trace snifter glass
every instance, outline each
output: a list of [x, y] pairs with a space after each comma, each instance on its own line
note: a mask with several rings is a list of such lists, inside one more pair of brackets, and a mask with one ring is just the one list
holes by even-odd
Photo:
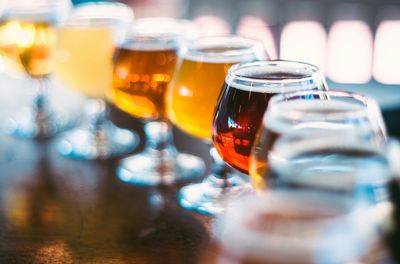
[[192, 155], [179, 153], [174, 146], [172, 136], [172, 126], [166, 114], [166, 91], [176, 67], [181, 42], [185, 39], [186, 22], [170, 18], [146, 18], [137, 20], [133, 23], [124, 41], [119, 47], [114, 58], [113, 85], [110, 94], [110, 99], [115, 106], [132, 116], [143, 121], [146, 138], [146, 147], [142, 152], [124, 159], [120, 162], [117, 173], [121, 180], [127, 182], [139, 185], [148, 185], [171, 184], [181, 181], [187, 181], [201, 176], [204, 172], [205, 166], [202, 160]]
[[[225, 79], [225, 83], [220, 95], [213, 121], [213, 142], [217, 152], [227, 164], [244, 173], [248, 174], [248, 160], [253, 140], [262, 120], [262, 116], [268, 104], [269, 100], [274, 94], [307, 89], [312, 90], [327, 90], [324, 78], [316, 66], [299, 62], [278, 60], [280, 61], [262, 61], [241, 63], [231, 67]], [[224, 209], [228, 200], [235, 196], [239, 196], [252, 191], [249, 185], [237, 174], [220, 174], [225, 177], [220, 177], [215, 180], [207, 179], [202, 183], [189, 186], [182, 189], [180, 199], [181, 204], [193, 204], [192, 208], [204, 213], [217, 214]]]
[[[226, 36], [202, 37], [189, 42], [180, 54], [180, 62], [169, 88], [167, 98], [167, 108], [169, 117], [176, 126], [186, 133], [211, 144], [212, 122], [216, 105], [227, 73], [231, 65], [235, 63], [265, 59], [267, 55], [262, 43], [254, 40], [232, 35]], [[231, 175], [232, 171], [219, 156], [215, 149], [211, 147], [210, 154], [212, 159], [211, 172], [201, 184], [190, 185], [182, 189], [179, 195], [179, 203], [187, 209], [194, 210], [204, 213], [215, 213], [220, 207], [219, 198], [223, 196], [226, 185], [225, 178], [231, 178], [231, 187], [242, 184], [244, 180], [237, 176]]]
[[55, 71], [55, 77], [68, 87], [77, 91], [89, 98], [84, 104], [83, 119], [80, 126], [64, 134], [58, 145], [59, 152], [68, 157], [80, 159], [103, 159], [124, 154], [132, 151], [138, 143], [138, 137], [133, 133], [125, 129], [121, 129], [113, 125], [109, 120], [107, 115], [106, 94], [112, 84], [112, 59], [115, 47], [122, 41], [128, 27], [133, 19], [133, 12], [131, 8], [121, 3], [114, 3], [101, 2], [97, 3], [88, 3], [75, 6], [67, 20], [60, 28], [58, 33], [57, 56]]
[[[250, 158], [250, 173], [252, 184], [256, 190], [262, 190], [268, 187], [269, 161], [270, 151], [277, 138], [296, 128], [304, 128], [315, 129], [309, 140], [310, 148], [317, 148], [319, 144], [313, 143], [313, 138], [328, 133], [334, 137], [322, 146], [335, 142], [339, 145], [334, 149], [334, 144], [330, 145], [333, 149], [340, 150], [341, 143], [345, 142], [345, 136], [358, 137], [366, 141], [363, 143], [358, 142], [363, 147], [369, 142], [376, 145], [385, 140], [386, 136], [386, 130], [380, 110], [375, 100], [371, 98], [358, 94], [348, 92], [331, 90], [329, 91], [303, 91], [277, 95], [272, 98], [264, 115], [261, 127], [259, 131], [252, 150]], [[303, 136], [307, 139], [307, 134], [304, 132]]]
[[3, 15], [0, 19], [0, 46], [7, 45], [6, 49], [9, 57], [14, 59], [16, 63], [28, 74], [32, 83], [34, 94], [32, 105], [10, 117], [5, 125], [6, 132], [13, 135], [25, 138], [46, 138], [54, 135], [69, 126], [71, 123], [67, 116], [59, 111], [54, 111], [50, 106], [47, 96], [47, 88], [54, 65], [54, 48], [56, 44], [56, 26], [64, 20], [70, 9], [72, 3], [68, 0], [16, 0], [14, 1], [8, 1]]
[[371, 209], [365, 204], [343, 196], [314, 191], [292, 190], [272, 190], [258, 196], [242, 197], [240, 201], [235, 201], [225, 212], [218, 216], [214, 224], [214, 230], [218, 251], [217, 263], [230, 263], [234, 264], [247, 263], [269, 263], [290, 264], [301, 263], [305, 264], [320, 263], [364, 263], [370, 259], [374, 264], [378, 260], [379, 244], [379, 227]]

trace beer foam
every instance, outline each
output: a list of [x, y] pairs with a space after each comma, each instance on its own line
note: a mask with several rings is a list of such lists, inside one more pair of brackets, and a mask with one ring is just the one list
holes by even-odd
[[138, 39], [134, 39], [130, 41], [124, 43], [119, 47], [130, 50], [145, 51], [158, 51], [173, 50], [177, 50], [179, 46], [178, 42], [173, 39], [174, 38], [169, 39], [165, 38], [166, 39], [159, 38], [161, 39], [153, 38], [142, 38]]
[[142, 18], [134, 21], [127, 34], [127, 39], [121, 48], [136, 50], [148, 51], [159, 50], [177, 49], [180, 45], [180, 43], [184, 38], [185, 21], [182, 20], [164, 17], [159, 17], [155, 18]]
[[[269, 261], [283, 263], [325, 263], [329, 262], [340, 263], [358, 258], [368, 246], [374, 231], [371, 217], [368, 217], [366, 210], [356, 210], [357, 206], [353, 205], [350, 199], [344, 197], [324, 193], [301, 191], [282, 191], [272, 190], [259, 196], [248, 197], [230, 207], [226, 212], [217, 219], [216, 226], [217, 237], [220, 241], [225, 252], [234, 258], [258, 261]], [[269, 214], [288, 218], [282, 225], [279, 221], [269, 221], [265, 218]], [[308, 216], [312, 214], [316, 215], [315, 219], [302, 220], [290, 219], [294, 214]], [[367, 219], [362, 225], [353, 225], [361, 219]]]
[[330, 117], [334, 117], [336, 115], [358, 113], [362, 113], [365, 107], [360, 104], [355, 104], [350, 102], [317, 98], [315, 99], [300, 99], [289, 101], [283, 101], [269, 106], [266, 113], [263, 118], [263, 123], [264, 127], [280, 134], [284, 133], [303, 122], [312, 122], [316, 125], [321, 124], [326, 124], [321, 127], [331, 126], [332, 129], [341, 124], [329, 124]]
[[247, 48], [242, 50], [242, 53], [239, 49], [233, 52], [228, 50], [225, 52], [221, 52], [217, 53], [201, 51], [202, 52], [188, 52], [183, 55], [183, 59], [192, 61], [196, 62], [213, 63], [228, 63], [233, 64], [241, 62], [250, 61], [254, 61], [254, 60], [262, 58], [260, 55], [249, 50], [248, 46]]

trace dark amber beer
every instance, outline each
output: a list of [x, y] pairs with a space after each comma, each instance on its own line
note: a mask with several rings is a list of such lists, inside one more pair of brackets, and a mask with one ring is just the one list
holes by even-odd
[[312, 65], [301, 63], [285, 61], [272, 61], [268, 62], [261, 62], [245, 63], [237, 65], [231, 68], [225, 82], [223, 90], [216, 112], [213, 125], [213, 141], [216, 148], [223, 159], [229, 164], [235, 168], [247, 174], [249, 170], [249, 158], [252, 146], [256, 135], [261, 125], [264, 113], [272, 96], [281, 93], [299, 90], [325, 90], [326, 86], [323, 79], [318, 73], [318, 68]]
[[127, 43], [117, 51], [114, 61], [113, 86], [110, 96], [114, 104], [122, 110], [130, 114], [135, 117], [146, 119], [164, 119], [166, 116], [165, 103], [165, 94], [175, 68], [177, 60], [177, 46], [172, 45], [163, 48], [155, 47], [138, 48], [134, 45], [130, 46], [130, 43]]

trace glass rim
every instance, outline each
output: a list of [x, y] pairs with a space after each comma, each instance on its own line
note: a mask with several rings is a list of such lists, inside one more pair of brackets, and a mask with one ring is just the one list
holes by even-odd
[[[356, 219], [362, 219], [371, 213], [364, 204], [349, 197], [319, 191], [293, 190], [271, 190], [258, 196], [245, 197], [235, 203], [216, 220], [216, 237], [228, 252], [244, 257], [254, 256], [256, 260], [275, 260], [280, 257], [288, 261], [300, 258], [304, 260], [314, 257], [352, 258], [356, 254], [361, 254], [357, 250], [340, 255], [331, 254], [320, 256], [321, 251], [325, 253], [338, 243], [337, 239], [344, 241], [348, 238], [343, 231], [354, 223]], [[267, 212], [282, 214], [289, 213], [289, 218], [292, 211], [301, 214], [317, 213], [317, 218], [304, 221], [294, 219], [292, 223], [298, 224], [301, 230], [309, 230], [307, 234], [302, 236], [302, 243], [295, 242], [299, 239], [296, 233], [291, 236], [267, 229], [255, 230], [250, 225], [255, 220], [257, 216], [261, 216]], [[352, 229], [352, 242], [361, 242], [370, 243], [367, 239], [374, 235], [375, 226], [373, 219], [369, 219], [369, 228]], [[342, 227], [340, 237], [336, 233], [333, 238], [328, 236], [331, 227], [335, 229]], [[217, 229], [223, 226], [223, 232], [219, 234]], [[280, 245], [289, 245], [290, 250]], [[292, 249], [296, 253], [287, 255]], [[318, 219], [318, 213], [323, 217]], [[336, 253], [342, 252], [336, 249]], [[266, 250], [270, 254], [265, 254]]]
[[145, 18], [140, 18], [133, 21], [127, 33], [126, 38], [132, 40], [137, 39], [145, 41], [152, 41], [161, 40], [161, 41], [177, 39], [183, 34], [183, 24], [188, 21], [170, 17], [147, 17]]
[[132, 9], [127, 5], [123, 3], [115, 2], [109, 2], [101, 1], [99, 2], [92, 2], [82, 3], [77, 5], [73, 7], [71, 12], [69, 16], [63, 25], [63, 26], [68, 27], [99, 27], [104, 26], [111, 25], [111, 21], [104, 20], [107, 19], [112, 19], [115, 21], [121, 22], [121, 24], [128, 24], [132, 22], [134, 18], [134, 13]]
[[44, 19], [39, 16], [45, 16], [52, 15], [56, 16], [58, 14], [54, 14], [54, 10], [57, 10], [65, 8], [71, 9], [72, 5], [71, 1], [67, 0], [45, 0], [39, 1], [35, 0], [26, 2], [26, 1], [22, 2], [17, 0], [11, 2], [11, 4], [3, 9], [2, 13], [5, 19], [12, 18], [16, 18], [24, 20], [25, 18], [35, 20], [39, 20]]
[[[300, 91], [296, 91], [274, 95], [270, 98], [269, 104], [264, 116], [264, 124], [268, 123], [268, 118], [272, 115], [291, 120], [314, 120], [317, 118], [323, 118], [326, 120], [336, 120], [344, 117], [347, 118], [358, 118], [367, 116], [370, 109], [374, 110], [379, 108], [376, 100], [371, 97], [357, 93], [347, 91], [335, 90], [328, 90], [324, 91], [320, 90], [302, 90]], [[345, 98], [352, 99], [352, 102], [345, 102], [353, 105], [362, 106], [362, 108], [353, 109], [337, 112], [328, 113], [324, 112], [323, 113], [317, 112], [308, 112], [303, 109], [295, 109], [297, 108], [290, 109], [290, 112], [282, 111], [279, 106], [283, 103], [290, 102], [292, 98], [293, 101], [300, 100], [306, 100], [309, 102], [320, 102], [325, 99], [317, 98], [310, 100], [300, 97], [302, 96], [313, 96], [311, 95], [326, 96], [326, 100], [337, 98]]]
[[[309, 63], [292, 60], [286, 60], [278, 59], [276, 60], [267, 60], [248, 62], [239, 63], [234, 65], [230, 67], [226, 80], [231, 81], [238, 81], [249, 84], [249, 86], [259, 86], [275, 84], [291, 84], [300, 82], [306, 82], [311, 81], [320, 82], [318, 81], [324, 82], [322, 75], [318, 66]], [[285, 66], [294, 66], [295, 68], [308, 70], [309, 72], [303, 75], [305, 76], [299, 78], [275, 79], [264, 79], [256, 78], [249, 76], [243, 76], [237, 72], [246, 68], [272, 67], [276, 67]]]
[[[254, 58], [258, 56], [257, 52], [263, 51], [267, 57], [267, 55], [262, 42], [258, 40], [233, 34], [226, 35], [200, 36], [188, 42], [184, 45], [185, 49], [182, 56], [183, 58], [195, 61], [220, 62], [236, 63], [240, 62], [242, 57], [250, 57]], [[205, 50], [208, 48], [228, 48], [225, 50], [220, 51], [216, 50]]]

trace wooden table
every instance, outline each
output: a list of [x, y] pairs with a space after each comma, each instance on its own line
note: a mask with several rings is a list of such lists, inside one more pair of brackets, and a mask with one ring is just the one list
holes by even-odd
[[[17, 139], [0, 132], [0, 263], [172, 263], [198, 263], [209, 244], [210, 238], [209, 231], [211, 219], [185, 210], [179, 207], [176, 200], [176, 193], [180, 186], [172, 186], [168, 188], [145, 188], [124, 183], [117, 178], [115, 172], [118, 159], [102, 161], [80, 161], [68, 159], [60, 156], [55, 148], [56, 139], [44, 141], [36, 141]], [[21, 80], [0, 76], [0, 117], [4, 120], [8, 114], [18, 108], [19, 96], [29, 89], [21, 87]], [[177, 148], [205, 157], [208, 164], [207, 145], [176, 132]], [[143, 140], [143, 135], [137, 122], [114, 113], [117, 123], [137, 128]]]

